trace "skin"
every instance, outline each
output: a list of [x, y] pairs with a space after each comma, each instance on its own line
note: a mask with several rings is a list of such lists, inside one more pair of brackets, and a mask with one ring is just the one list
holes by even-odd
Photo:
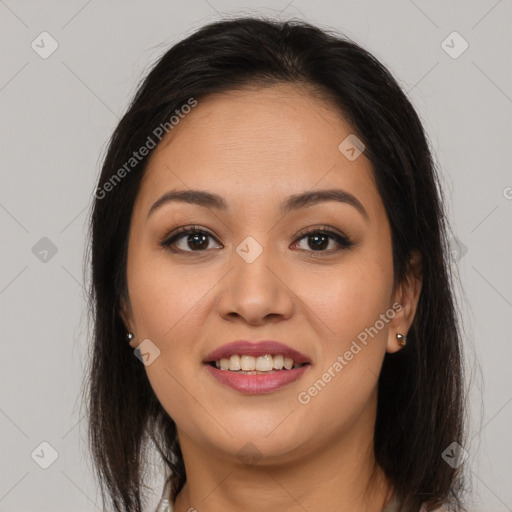
[[[205, 97], [153, 151], [134, 206], [129, 237], [127, 272], [129, 298], [121, 313], [128, 330], [134, 334], [133, 348], [148, 337], [160, 350], [160, 356], [144, 369], [161, 404], [176, 423], [186, 468], [187, 483], [175, 502], [175, 512], [183, 512], [193, 507], [200, 512], [239, 510], [336, 511], [379, 511], [390, 499], [392, 488], [374, 459], [373, 442], [378, 377], [385, 353], [400, 350], [395, 333], [407, 334], [414, 317], [421, 286], [419, 255], [413, 253], [410, 279], [394, 287], [390, 225], [374, 182], [371, 163], [364, 154], [350, 162], [337, 147], [353, 130], [334, 107], [301, 87], [282, 84], [263, 88], [248, 88]], [[300, 379], [271, 394], [244, 395], [217, 382], [202, 365], [203, 358], [214, 349], [237, 339], [281, 341], [307, 355], [313, 364]], [[403, 307], [308, 404], [298, 403], [297, 394], [308, 390], [366, 328], [371, 326], [396, 302]], [[278, 206], [291, 194], [338, 187], [354, 195], [365, 207], [367, 219], [351, 204], [329, 201], [282, 215]], [[149, 208], [165, 193], [172, 190], [201, 189], [222, 195], [229, 205], [227, 212], [179, 202], [167, 203], [148, 216]], [[176, 252], [158, 245], [173, 229], [196, 224], [210, 234], [199, 252], [187, 235], [175, 242]], [[296, 236], [304, 229], [321, 229], [325, 224], [348, 237], [354, 244], [344, 250], [332, 239], [318, 250], [310, 236]], [[248, 235], [254, 238], [264, 250], [253, 263], [246, 262], [235, 250]], [[259, 458], [247, 464], [236, 455], [250, 441], [257, 449]]]

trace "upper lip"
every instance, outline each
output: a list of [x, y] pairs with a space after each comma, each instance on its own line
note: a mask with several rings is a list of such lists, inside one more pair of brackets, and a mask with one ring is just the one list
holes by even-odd
[[238, 340], [222, 346], [209, 353], [203, 361], [203, 363], [208, 363], [217, 361], [223, 358], [228, 358], [232, 355], [249, 355], [254, 357], [263, 356], [267, 354], [274, 355], [282, 355], [293, 360], [295, 364], [311, 363], [309, 358], [298, 351], [282, 343], [276, 341], [266, 340], [254, 342], [243, 340]]

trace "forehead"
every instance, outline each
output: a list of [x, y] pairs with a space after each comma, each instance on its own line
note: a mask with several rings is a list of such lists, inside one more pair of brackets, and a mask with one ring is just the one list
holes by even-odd
[[138, 202], [148, 209], [157, 198], [168, 190], [194, 188], [208, 189], [239, 203], [245, 202], [281, 200], [283, 194], [287, 195], [317, 188], [341, 187], [356, 195], [372, 209], [371, 203], [379, 200], [373, 179], [372, 165], [363, 154], [351, 161], [338, 148], [347, 137], [353, 137], [353, 129], [335, 105], [318, 97], [301, 85], [278, 84], [262, 88], [250, 87], [207, 96], [199, 101], [189, 114], [185, 114], [156, 148], [150, 158], [139, 192]]

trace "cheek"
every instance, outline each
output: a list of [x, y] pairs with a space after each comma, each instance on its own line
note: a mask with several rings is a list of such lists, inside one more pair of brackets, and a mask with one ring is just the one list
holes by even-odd
[[174, 265], [164, 251], [147, 250], [141, 249], [133, 252], [130, 256], [127, 268], [128, 276], [128, 287], [136, 324], [141, 336], [152, 337], [160, 343], [165, 345], [170, 339], [182, 339], [176, 336], [176, 332], [181, 332], [186, 324], [188, 329], [195, 324], [193, 320], [200, 308], [202, 298], [214, 285], [214, 276], [196, 269], [190, 270], [194, 266], [189, 266], [187, 270]]
[[323, 274], [317, 274], [303, 281], [300, 295], [305, 304], [323, 321], [325, 330], [329, 334], [328, 338], [333, 341], [323, 348], [328, 352], [332, 351], [333, 346], [340, 350], [360, 333], [374, 324], [388, 309], [392, 288], [392, 269], [390, 261], [383, 262], [373, 259], [365, 258], [358, 254], [339, 267], [335, 272], [331, 269]]
[[338, 270], [335, 277], [331, 274], [311, 282], [305, 282], [301, 297], [321, 321], [322, 334], [319, 338], [321, 345], [318, 363], [301, 390], [302, 395], [298, 396], [298, 403], [313, 415], [321, 415], [323, 423], [335, 426], [342, 422], [350, 422], [355, 420], [372, 399], [376, 400], [375, 391], [386, 348], [388, 325], [395, 313], [389, 310], [389, 299], [392, 288], [392, 264], [390, 256], [379, 259], [359, 254]]
[[160, 354], [153, 364], [146, 366], [147, 374], [158, 397], [168, 410], [179, 410], [190, 407], [186, 392], [201, 366], [202, 347], [201, 343], [205, 341], [204, 325], [213, 290], [225, 271], [219, 273], [211, 267], [209, 271], [198, 269], [201, 264], [178, 266], [172, 263], [170, 257], [161, 251], [139, 249], [130, 254], [127, 268], [130, 299], [139, 340], [149, 339], [158, 347]]
[[190, 278], [182, 274], [178, 277], [163, 254], [156, 257], [152, 252], [133, 254], [128, 266], [128, 285], [137, 332], [139, 340], [148, 339], [157, 347], [159, 354], [150, 365], [145, 367], [146, 373], [154, 392], [162, 406], [177, 423], [187, 425], [189, 430], [195, 428], [189, 421], [198, 412], [193, 409], [198, 406], [190, 397], [198, 394], [194, 390], [192, 375], [198, 368], [191, 369], [191, 361], [200, 366], [200, 354], [197, 350], [197, 341], [201, 336], [200, 328], [203, 323], [200, 318], [201, 299], [212, 286], [206, 275], [204, 280]]

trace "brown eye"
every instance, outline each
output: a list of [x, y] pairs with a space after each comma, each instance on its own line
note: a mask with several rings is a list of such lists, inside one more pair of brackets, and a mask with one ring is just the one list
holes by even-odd
[[[201, 252], [207, 250], [209, 245], [208, 237], [214, 238], [210, 233], [197, 227], [188, 228], [184, 227], [170, 234], [160, 245], [176, 252]], [[177, 246], [180, 242], [181, 246]]]
[[[306, 239], [307, 241], [307, 247], [303, 248], [303, 250], [314, 252], [326, 253], [331, 254], [348, 248], [353, 245], [347, 237], [329, 230], [321, 229], [315, 229], [303, 232], [299, 236], [299, 241]], [[339, 249], [326, 250], [331, 242], [338, 245]], [[296, 242], [292, 245], [295, 247], [299, 244]]]

